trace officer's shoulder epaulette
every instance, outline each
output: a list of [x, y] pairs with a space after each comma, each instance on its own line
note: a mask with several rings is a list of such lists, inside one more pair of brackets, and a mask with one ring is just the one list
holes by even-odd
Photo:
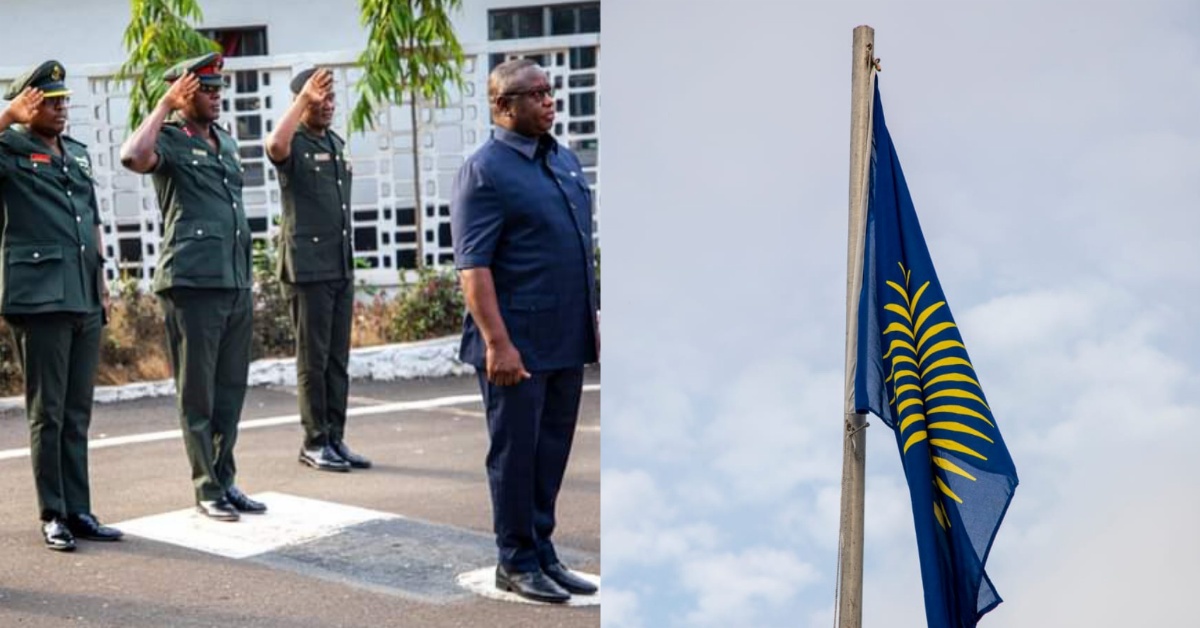
[[344, 146], [347, 142], [342, 137], [331, 128], [328, 128], [327, 131], [338, 143]]
[[87, 144], [84, 143], [68, 135], [64, 134], [60, 136], [64, 142], [64, 143], [69, 144], [82, 149], [87, 149]]

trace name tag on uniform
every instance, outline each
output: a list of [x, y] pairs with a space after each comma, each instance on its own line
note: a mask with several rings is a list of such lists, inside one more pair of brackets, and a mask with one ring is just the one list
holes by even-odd
[[331, 160], [331, 155], [328, 153], [314, 153], [313, 158], [315, 161], [322, 162]]
[[30, 156], [31, 161], [35, 163], [46, 164], [51, 164], [51, 157], [49, 154], [33, 153]]
[[193, 148], [191, 153], [196, 156], [207, 156], [208, 152], [203, 149]]

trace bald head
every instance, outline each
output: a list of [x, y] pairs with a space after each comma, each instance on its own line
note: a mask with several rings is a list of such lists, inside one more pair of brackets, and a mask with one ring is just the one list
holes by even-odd
[[534, 61], [527, 59], [514, 59], [497, 65], [488, 76], [488, 93], [492, 119], [496, 125], [529, 136], [537, 136], [548, 132], [553, 125], [555, 106], [554, 94], [544, 70]]
[[489, 101], [494, 107], [500, 96], [517, 88], [523, 75], [531, 73], [529, 69], [541, 70], [536, 62], [530, 59], [521, 58], [506, 61], [496, 66], [489, 75], [488, 86]]

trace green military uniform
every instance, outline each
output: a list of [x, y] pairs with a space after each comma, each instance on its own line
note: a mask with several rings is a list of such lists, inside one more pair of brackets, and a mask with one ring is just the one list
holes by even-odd
[[[197, 501], [220, 500], [234, 485], [236, 469], [233, 452], [247, 385], [252, 339], [252, 313], [251, 232], [244, 210], [242, 192], [243, 172], [235, 140], [215, 124], [210, 126], [219, 146], [216, 151], [177, 114], [164, 124], [157, 139], [158, 162], [152, 176], [165, 226], [153, 286], [162, 301], [186, 451], [190, 462]], [[167, 74], [168, 81], [206, 61], [210, 56], [182, 63]], [[219, 74], [200, 75], [201, 83], [221, 80]]]
[[[101, 297], [103, 258], [96, 240], [96, 227], [100, 222], [87, 146], [64, 135], [58, 137], [58, 154], [26, 126], [14, 126], [0, 134], [0, 198], [2, 202], [0, 253], [4, 267], [0, 279], [0, 312], [13, 328], [25, 381], [26, 410], [30, 427], [31, 455], [41, 517], [44, 521], [91, 513], [87, 445], [103, 317]], [[69, 95], [61, 81], [65, 74], [58, 62], [48, 61], [15, 81], [4, 99], [13, 100], [26, 85], [42, 89], [45, 98]]]
[[283, 208], [278, 274], [287, 287], [291, 303], [291, 313], [297, 336], [297, 372], [300, 414], [305, 433], [305, 448], [310, 449], [341, 442], [344, 436], [349, 382], [348, 369], [354, 290], [352, 234], [350, 206], [352, 172], [346, 157], [344, 140], [331, 130], [319, 135], [301, 124], [292, 138], [290, 154], [286, 161], [274, 164], [279, 174]]

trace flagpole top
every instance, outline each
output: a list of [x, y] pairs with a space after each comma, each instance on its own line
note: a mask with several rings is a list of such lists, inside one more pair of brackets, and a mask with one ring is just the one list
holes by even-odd
[[882, 71], [879, 57], [874, 57], [874, 52], [873, 41], [866, 43], [867, 62], [877, 73]]

